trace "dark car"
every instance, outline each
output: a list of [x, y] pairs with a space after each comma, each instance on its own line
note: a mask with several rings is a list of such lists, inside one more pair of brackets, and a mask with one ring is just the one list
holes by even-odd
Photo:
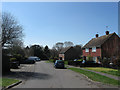
[[29, 60], [40, 61], [40, 58], [35, 56], [32, 56], [28, 57]]
[[54, 64], [54, 67], [57, 68], [64, 68], [64, 61], [62, 60], [56, 60]]
[[23, 62], [26, 64], [34, 64], [35, 62], [35, 60], [30, 60], [28, 59]]
[[35, 59], [28, 57], [30, 58], [25, 59], [27, 60], [22, 61], [22, 64], [34, 64], [36, 62]]
[[98, 67], [102, 65], [98, 63], [97, 63], [94, 61], [85, 61], [85, 62], [80, 64], [80, 67]]

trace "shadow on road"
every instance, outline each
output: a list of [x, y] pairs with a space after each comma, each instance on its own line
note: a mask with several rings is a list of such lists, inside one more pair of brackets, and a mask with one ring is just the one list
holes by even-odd
[[3, 76], [6, 77], [15, 78], [24, 80], [31, 79], [45, 79], [43, 80], [47, 79], [50, 79], [52, 76], [48, 74], [43, 73], [31, 72], [26, 72], [22, 71], [24, 72], [18, 71], [16, 72], [11, 72], [8, 74]]

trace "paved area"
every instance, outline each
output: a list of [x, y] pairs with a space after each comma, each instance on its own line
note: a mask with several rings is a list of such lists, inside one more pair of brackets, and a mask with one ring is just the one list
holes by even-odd
[[41, 61], [39, 62], [38, 62], [34, 65], [35, 64], [31, 65], [23, 65], [21, 69], [17, 70], [19, 69], [12, 69], [12, 73], [14, 73], [10, 75], [12, 76], [8, 75], [11, 77], [11, 76], [15, 78], [23, 80], [23, 83], [19, 85], [14, 87], [15, 88], [115, 88], [115, 86], [107, 85], [102, 84], [97, 82], [92, 82], [92, 81], [88, 79], [84, 76], [80, 74], [67, 69], [56, 69], [53, 67], [53, 63], [46, 63], [45, 61]]

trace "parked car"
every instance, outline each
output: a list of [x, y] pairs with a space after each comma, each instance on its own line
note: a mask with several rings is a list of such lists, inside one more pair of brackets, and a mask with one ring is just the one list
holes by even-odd
[[98, 67], [102, 65], [98, 63], [97, 63], [94, 61], [85, 61], [85, 62], [80, 64], [80, 67]]
[[27, 59], [24, 61], [24, 64], [34, 64], [35, 62], [35, 60], [31, 60]]
[[21, 64], [34, 64], [36, 62], [34, 58], [32, 58], [28, 57], [28, 58], [22, 61]]
[[40, 61], [40, 58], [35, 56], [28, 57], [29, 61], [30, 60]]
[[62, 60], [56, 60], [54, 64], [54, 67], [57, 68], [64, 68], [64, 61]]

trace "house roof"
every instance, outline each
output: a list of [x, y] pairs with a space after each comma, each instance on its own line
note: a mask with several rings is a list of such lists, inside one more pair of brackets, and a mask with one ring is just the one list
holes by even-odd
[[63, 49], [60, 51], [60, 54], [64, 54], [65, 52], [71, 48], [73, 47], [68, 47]]
[[92, 38], [86, 45], [85, 44], [83, 48], [91, 48], [95, 46], [96, 47], [101, 47], [102, 44], [107, 40], [114, 34], [115, 34], [117, 33], [112, 33], [108, 35], [104, 35], [100, 37], [94, 38]]

